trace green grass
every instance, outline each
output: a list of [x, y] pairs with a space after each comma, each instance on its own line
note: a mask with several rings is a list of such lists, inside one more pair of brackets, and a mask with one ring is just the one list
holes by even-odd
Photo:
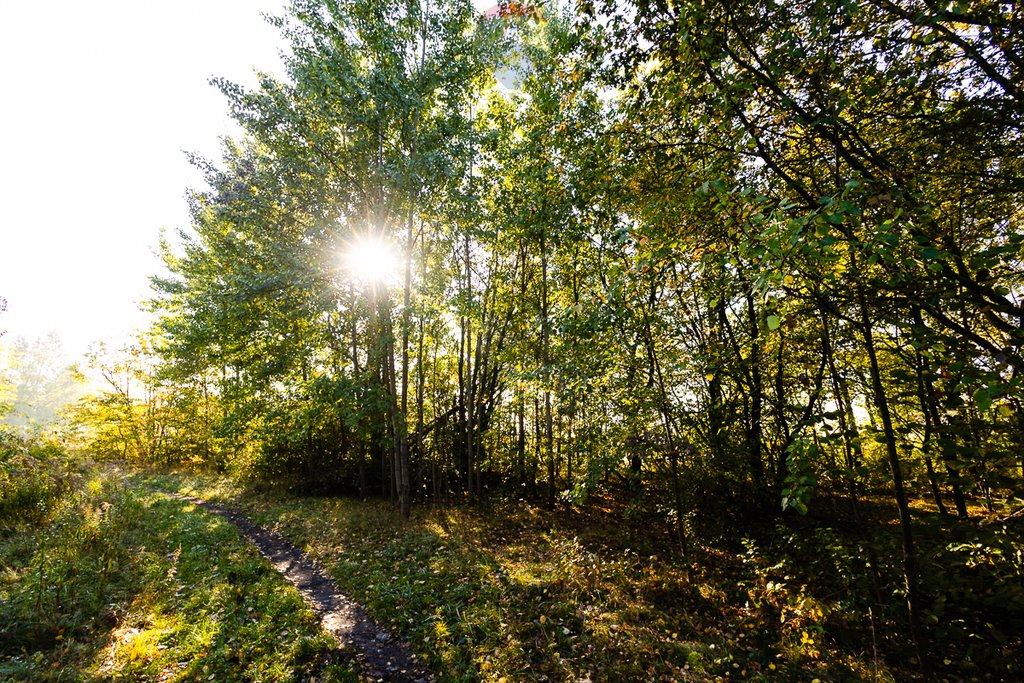
[[499, 511], [486, 506], [415, 510], [412, 521], [402, 522], [387, 503], [249, 492], [227, 480], [195, 475], [148, 475], [147, 482], [239, 506], [258, 522], [279, 531], [326, 565], [342, 590], [367, 606], [371, 614], [410, 643], [444, 681], [595, 681], [814, 680], [887, 680], [885, 664], [872, 661], [871, 651], [845, 651], [823, 636], [828, 607], [797, 587], [772, 587], [770, 599], [756, 606], [751, 597], [766, 593], [753, 579], [753, 569], [738, 556], [703, 549], [699, 562], [685, 563], [671, 557], [661, 538], [633, 534], [621, 521], [621, 511], [590, 507], [588, 512], [550, 513], [521, 502], [503, 503]]
[[231, 524], [188, 503], [142, 489], [125, 487], [120, 477], [93, 473], [49, 502], [31, 522], [20, 522], [17, 530], [0, 537], [0, 681], [304, 681], [350, 681], [358, 680], [301, 598], [239, 534]]
[[[9, 506], [11, 518], [0, 522], [0, 680], [307, 681], [358, 680], [300, 600], [226, 521], [191, 505], [144, 488], [143, 483], [237, 506], [259, 523], [276, 530], [322, 561], [339, 585], [387, 628], [406, 640], [443, 681], [781, 681], [906, 680], [920, 675], [906, 638], [898, 564], [899, 538], [889, 502], [866, 500], [870, 534], [843, 518], [842, 505], [816, 507], [807, 517], [792, 516], [716, 547], [699, 545], [688, 562], [673, 554], [663, 523], [610, 498], [597, 498], [578, 510], [550, 513], [518, 500], [434, 510], [419, 507], [407, 523], [386, 503], [298, 496], [246, 489], [226, 478], [177, 474], [95, 475], [56, 461], [45, 492], [33, 492], [29, 478], [21, 477], [19, 499], [32, 507]], [[935, 680], [1019, 679], [1024, 628], [1024, 564], [1018, 528], [996, 523], [958, 522], [922, 508], [915, 513]], [[865, 543], [880, 556], [879, 575], [873, 583], [866, 568]]]

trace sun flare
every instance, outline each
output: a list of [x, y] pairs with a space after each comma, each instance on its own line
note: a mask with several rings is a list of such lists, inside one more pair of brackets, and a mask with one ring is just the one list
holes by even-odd
[[400, 268], [400, 259], [393, 245], [385, 240], [375, 237], [360, 237], [348, 244], [342, 257], [345, 268], [355, 281], [364, 284], [390, 284], [397, 280]]

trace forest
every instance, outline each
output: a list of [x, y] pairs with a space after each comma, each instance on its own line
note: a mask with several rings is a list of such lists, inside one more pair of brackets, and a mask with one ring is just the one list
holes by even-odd
[[[194, 158], [207, 184], [188, 193], [192, 224], [165, 238], [147, 306], [156, 322], [132, 346], [93, 355], [103, 386], [76, 403], [59, 438], [26, 435], [0, 425], [0, 679], [124, 680], [358, 680], [324, 637], [260, 583], [257, 611], [284, 615], [256, 635], [229, 632], [228, 606], [203, 616], [219, 626], [175, 668], [160, 648], [181, 648], [172, 616], [205, 609], [200, 598], [160, 598], [158, 575], [191, 567], [213, 596], [242, 589], [222, 578], [259, 562], [222, 557], [164, 566], [195, 534], [180, 502], [154, 498], [152, 486], [232, 503], [303, 547], [444, 681], [1021, 680], [1024, 666], [1024, 9], [994, 0], [648, 0], [504, 1], [482, 14], [466, 0], [292, 0], [287, 15], [270, 19], [289, 40], [281, 77], [263, 74], [253, 88], [215, 79], [242, 133], [224, 139], [222, 159]], [[268, 657], [290, 628], [288, 657], [261, 660], [228, 638], [258, 638]], [[130, 648], [101, 666], [105, 637], [134, 627]], [[144, 535], [161, 528], [165, 552]]]

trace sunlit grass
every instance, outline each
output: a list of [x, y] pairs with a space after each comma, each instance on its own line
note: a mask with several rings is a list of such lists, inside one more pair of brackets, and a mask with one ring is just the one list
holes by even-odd
[[79, 490], [70, 492], [37, 529], [0, 541], [0, 562], [3, 566], [0, 593], [0, 681], [120, 680], [292, 682], [316, 676], [322, 681], [352, 681], [357, 679], [301, 598], [239, 534], [231, 524], [188, 503], [143, 490], [125, 489], [109, 478], [93, 478]]
[[[775, 520], [752, 538], [719, 547], [700, 545], [689, 562], [674, 556], [663, 525], [625, 520], [620, 502], [609, 496], [574, 512], [552, 513], [520, 501], [448, 508], [418, 508], [406, 523], [387, 502], [307, 497], [244, 490], [217, 477], [167, 475], [162, 484], [239, 506], [257, 521], [279, 531], [325, 564], [339, 585], [429, 662], [441, 681], [589, 681], [820, 680], [901, 680], [919, 675], [913, 654], [898, 637], [906, 618], [900, 592], [898, 528], [881, 524], [896, 515], [891, 500], [866, 496], [861, 505], [873, 531], [871, 543], [883, 560], [877, 577], [886, 602], [873, 602], [860, 527], [847, 527], [841, 508]], [[1023, 572], [1006, 558], [1019, 550], [1019, 540], [999, 525], [976, 527], [919, 508], [914, 517], [923, 566], [921, 577], [930, 595], [957, 595], [960, 604], [947, 603], [944, 614], [968, 616], [933, 626], [978, 647], [945, 650], [940, 679], [956, 680], [971, 666], [969, 655], [991, 670], [983, 656], [1000, 655], [999, 669], [1018, 672], [1020, 631], [1013, 629], [1014, 609], [1008, 598]], [[996, 623], [1003, 643], [998, 651], [974, 634], [981, 619]], [[974, 542], [949, 545], [951, 536]]]

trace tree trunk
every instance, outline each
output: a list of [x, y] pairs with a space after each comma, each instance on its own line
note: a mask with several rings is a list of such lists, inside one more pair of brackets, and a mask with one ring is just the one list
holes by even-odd
[[[465, 364], [465, 379], [464, 398], [465, 420], [465, 445], [467, 460], [467, 492], [470, 498], [475, 495], [474, 476], [476, 466], [474, 448], [475, 435], [474, 430], [474, 376], [472, 334], [472, 322], [467, 316], [463, 317]], [[465, 305], [468, 307], [472, 301], [472, 276], [469, 237], [468, 231], [464, 237], [466, 297]]]
[[[416, 407], [417, 411], [416, 422], [416, 444], [418, 468], [418, 476], [417, 487], [419, 491], [424, 491], [424, 460], [425, 460], [423, 435], [424, 423], [424, 397], [425, 383], [424, 360], [424, 317], [421, 313], [418, 320], [418, 346], [417, 350]], [[426, 281], [427, 241], [423, 236], [421, 242], [421, 281]], [[421, 221], [421, 236], [423, 228]]]
[[542, 291], [541, 304], [542, 345], [541, 350], [542, 377], [544, 384], [545, 445], [547, 454], [548, 487], [547, 508], [553, 510], [555, 506], [556, 492], [552, 415], [551, 406], [550, 377], [551, 373], [550, 362], [549, 335], [547, 269], [546, 232], [542, 227], [541, 238], [541, 264], [542, 268], [541, 287]]
[[762, 458], [762, 421], [763, 393], [761, 373], [761, 359], [760, 334], [756, 308], [752, 291], [747, 291], [745, 296], [748, 316], [748, 323], [751, 328], [751, 350], [748, 363], [751, 383], [750, 404], [750, 412], [747, 438], [748, 462], [754, 484], [759, 489], [764, 485], [764, 474]]
[[861, 331], [868, 356], [873, 395], [881, 422], [900, 520], [903, 556], [903, 569], [906, 591], [910, 631], [922, 668], [927, 670], [927, 664], [923, 657], [924, 650], [920, 619], [921, 602], [917, 578], [917, 561], [910, 512], [905, 490], [902, 470], [897, 448], [896, 436], [884, 387], [873, 334], [873, 327], [863, 288], [859, 285], [857, 290], [861, 312]]
[[405, 269], [404, 276], [402, 323], [401, 393], [401, 406], [396, 419], [396, 445], [398, 494], [400, 515], [407, 520], [410, 515], [411, 484], [410, 479], [409, 448], [407, 429], [409, 369], [409, 343], [411, 323], [411, 282], [415, 204], [410, 204], [407, 217]]
[[517, 391], [517, 476], [520, 489], [525, 486], [526, 480], [526, 468], [525, 463], [526, 443], [525, 420], [525, 402], [523, 388], [518, 386]]

